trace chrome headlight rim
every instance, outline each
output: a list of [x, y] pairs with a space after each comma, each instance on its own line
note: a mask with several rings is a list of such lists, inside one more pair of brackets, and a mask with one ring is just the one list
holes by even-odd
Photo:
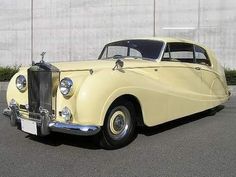
[[72, 79], [68, 78], [70, 77], [67, 77], [63, 78], [60, 82], [60, 86], [59, 84], [60, 91], [63, 96], [70, 96], [74, 93], [72, 91], [73, 89], [73, 83]]
[[27, 87], [26, 83], [27, 83], [26, 77], [24, 75], [21, 75], [17, 76], [17, 77], [15, 81], [16, 86], [19, 91], [24, 92], [25, 91]]

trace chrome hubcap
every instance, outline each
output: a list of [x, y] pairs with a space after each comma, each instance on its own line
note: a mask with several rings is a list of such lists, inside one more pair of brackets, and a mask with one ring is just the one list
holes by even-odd
[[123, 128], [125, 124], [124, 118], [122, 116], [118, 115], [115, 119], [113, 123], [114, 130], [117, 131], [121, 131]]
[[111, 115], [109, 126], [110, 131], [110, 135], [115, 139], [120, 139], [125, 136], [128, 131], [128, 130], [130, 126], [130, 115], [129, 111], [125, 107], [121, 106]]

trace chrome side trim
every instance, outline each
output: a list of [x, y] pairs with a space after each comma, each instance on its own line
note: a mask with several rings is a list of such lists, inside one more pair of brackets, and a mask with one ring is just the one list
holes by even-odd
[[100, 127], [98, 126], [87, 126], [75, 124], [71, 124], [58, 122], [52, 122], [48, 124], [51, 131], [64, 133], [77, 135], [88, 136], [97, 134], [100, 130]]

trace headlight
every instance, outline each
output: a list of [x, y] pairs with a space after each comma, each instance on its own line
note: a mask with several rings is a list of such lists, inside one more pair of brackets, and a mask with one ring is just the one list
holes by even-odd
[[69, 96], [70, 95], [72, 91], [70, 90], [72, 90], [73, 82], [70, 78], [63, 78], [60, 82], [60, 89], [61, 93], [65, 96]]
[[19, 89], [17, 90], [24, 91], [26, 90], [26, 80], [25, 76], [21, 75], [19, 75], [16, 79], [16, 87]]

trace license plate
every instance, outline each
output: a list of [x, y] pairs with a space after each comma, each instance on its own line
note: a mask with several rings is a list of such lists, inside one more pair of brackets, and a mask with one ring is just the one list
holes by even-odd
[[22, 131], [32, 134], [37, 135], [37, 126], [36, 122], [29, 120], [21, 119], [21, 127]]

